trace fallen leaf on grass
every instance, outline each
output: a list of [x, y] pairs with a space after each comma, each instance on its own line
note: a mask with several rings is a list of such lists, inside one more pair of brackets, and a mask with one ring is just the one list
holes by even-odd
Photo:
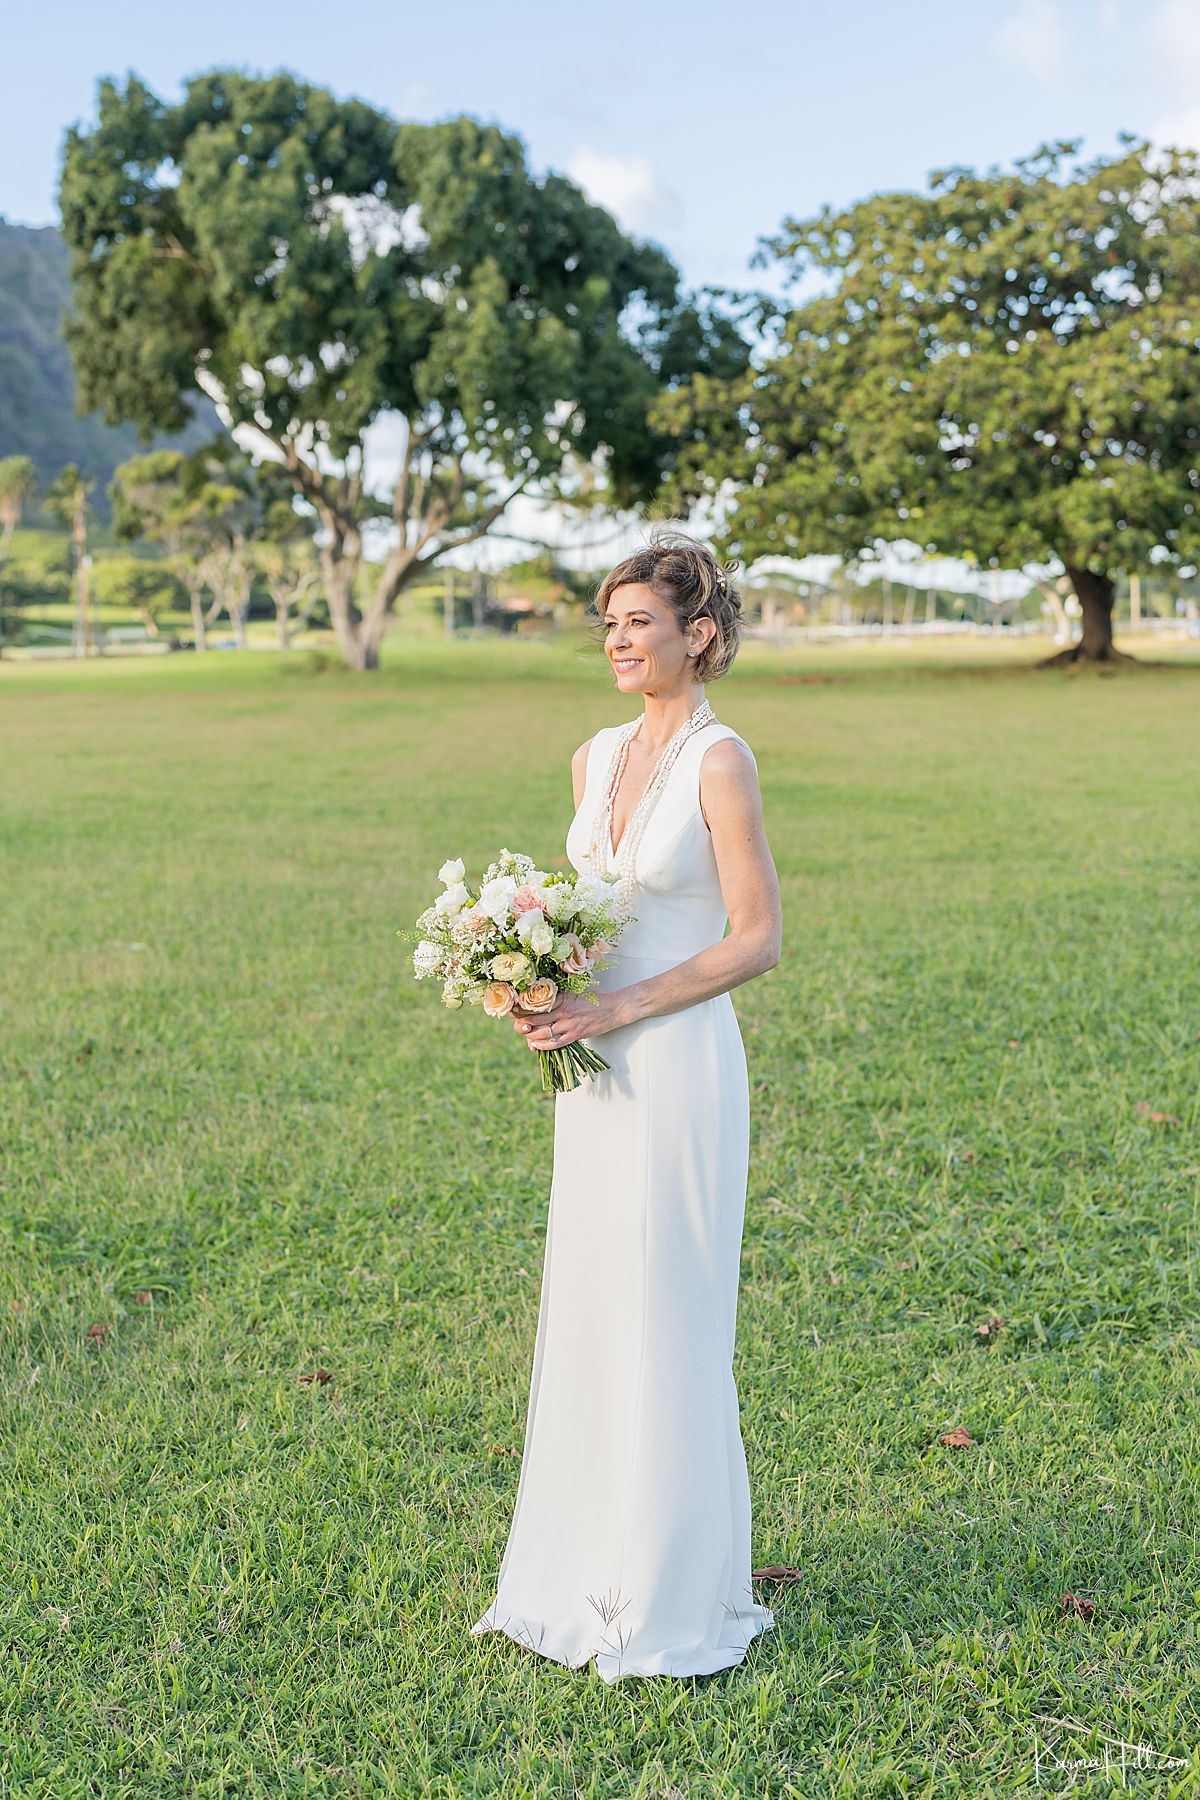
[[999, 1317], [993, 1316], [983, 1323], [974, 1328], [974, 1335], [984, 1339], [991, 1339], [1003, 1327], [1006, 1321]]
[[939, 1441], [943, 1445], [956, 1448], [973, 1445], [977, 1442], [965, 1427], [959, 1426], [941, 1436]]
[[799, 1580], [801, 1575], [801, 1570], [793, 1567], [777, 1565], [768, 1565], [752, 1571], [752, 1580], [768, 1580], [784, 1582], [795, 1582]]
[[1137, 1102], [1134, 1108], [1135, 1113], [1146, 1118], [1151, 1122], [1178, 1125], [1181, 1121], [1175, 1116], [1161, 1110], [1152, 1109], [1148, 1102]]
[[488, 1447], [493, 1454], [509, 1456], [515, 1456], [519, 1455], [519, 1451], [514, 1446], [508, 1445], [492, 1445]]
[[1022, 1040], [1012, 1038], [1006, 1041], [1006, 1047], [1013, 1049], [1022, 1047]]
[[1095, 1611], [1095, 1602], [1088, 1598], [1069, 1592], [1063, 1594], [1061, 1598], [1061, 1610], [1063, 1614], [1073, 1613], [1081, 1617], [1090, 1617]]
[[313, 1372], [300, 1374], [298, 1380], [302, 1383], [309, 1383], [316, 1382], [323, 1385], [329, 1382], [332, 1378], [331, 1373], [322, 1367]]
[[134, 1303], [140, 1306], [144, 1306], [152, 1304], [153, 1300], [153, 1295], [151, 1291], [147, 1290], [140, 1290], [133, 1295]]
[[97, 1322], [89, 1326], [85, 1334], [87, 1339], [103, 1343], [111, 1328], [108, 1323]]
[[897, 1266], [899, 1270], [904, 1271], [911, 1270], [914, 1266], [913, 1262], [907, 1259], [902, 1259]]

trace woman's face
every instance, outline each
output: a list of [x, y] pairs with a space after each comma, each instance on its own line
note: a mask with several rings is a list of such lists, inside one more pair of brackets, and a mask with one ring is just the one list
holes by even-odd
[[604, 613], [605, 628], [604, 647], [621, 691], [667, 695], [681, 690], [691, 679], [696, 660], [716, 629], [714, 622], [704, 617], [693, 622], [684, 634], [670, 605], [645, 584], [629, 583], [616, 588], [609, 596]]

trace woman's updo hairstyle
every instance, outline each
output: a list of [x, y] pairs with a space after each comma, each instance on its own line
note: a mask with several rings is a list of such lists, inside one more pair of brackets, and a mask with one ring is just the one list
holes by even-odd
[[619, 563], [602, 579], [592, 604], [598, 618], [601, 643], [604, 638], [604, 613], [612, 593], [622, 585], [644, 584], [672, 608], [682, 635], [692, 622], [707, 615], [716, 624], [716, 634], [695, 659], [695, 679], [704, 685], [726, 675], [738, 651], [742, 633], [742, 601], [733, 579], [741, 564], [735, 559], [720, 564], [708, 548], [675, 528], [655, 527], [648, 545]]

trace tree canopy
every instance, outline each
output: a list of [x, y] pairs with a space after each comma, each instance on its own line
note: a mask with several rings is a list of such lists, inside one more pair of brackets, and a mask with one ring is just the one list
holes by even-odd
[[929, 194], [889, 193], [805, 220], [788, 219], [756, 260], [782, 262], [793, 279], [816, 272], [825, 290], [781, 307], [764, 299], [759, 320], [769, 340], [753, 371], [726, 381], [700, 378], [660, 401], [657, 422], [688, 440], [671, 479], [676, 499], [732, 489], [724, 542], [742, 556], [812, 551], [857, 556], [879, 541], [911, 540], [927, 551], [971, 554], [982, 564], [1062, 563], [1082, 603], [1085, 634], [1072, 655], [1110, 657], [1113, 575], [1155, 559], [1186, 564], [1198, 556], [1200, 338], [1199, 157], [1124, 138], [1120, 155], [1067, 169], [1077, 143], [1050, 143], [1006, 172], [952, 168], [932, 175]]
[[[403, 585], [433, 559], [484, 534], [519, 492], [555, 499], [588, 493], [627, 506], [654, 494], [674, 457], [673, 434], [647, 420], [655, 395], [700, 370], [727, 378], [746, 365], [744, 340], [713, 294], [684, 298], [674, 266], [660, 247], [626, 238], [610, 215], [561, 175], [533, 176], [518, 137], [465, 117], [428, 125], [397, 122], [359, 100], [344, 101], [284, 74], [261, 78], [219, 69], [190, 81], [178, 104], [162, 103], [138, 77], [100, 83], [97, 124], [68, 132], [59, 197], [77, 310], [67, 329], [82, 403], [148, 432], [182, 426], [197, 385], [214, 397], [230, 427], [251, 426], [317, 516], [330, 611], [347, 661], [373, 666], [387, 615]], [[367, 433], [387, 414], [401, 419], [395, 480], [383, 496], [366, 488]], [[363, 597], [357, 581], [369, 529], [386, 529], [389, 549]]]

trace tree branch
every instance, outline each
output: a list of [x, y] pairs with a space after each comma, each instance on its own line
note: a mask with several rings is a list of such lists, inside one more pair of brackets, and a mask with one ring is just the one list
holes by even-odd
[[532, 472], [527, 475], [502, 499], [486, 510], [472, 529], [439, 545], [436, 551], [425, 557], [415, 558], [418, 567], [423, 567], [447, 552], [473, 542], [483, 535], [523, 489], [531, 478]]

